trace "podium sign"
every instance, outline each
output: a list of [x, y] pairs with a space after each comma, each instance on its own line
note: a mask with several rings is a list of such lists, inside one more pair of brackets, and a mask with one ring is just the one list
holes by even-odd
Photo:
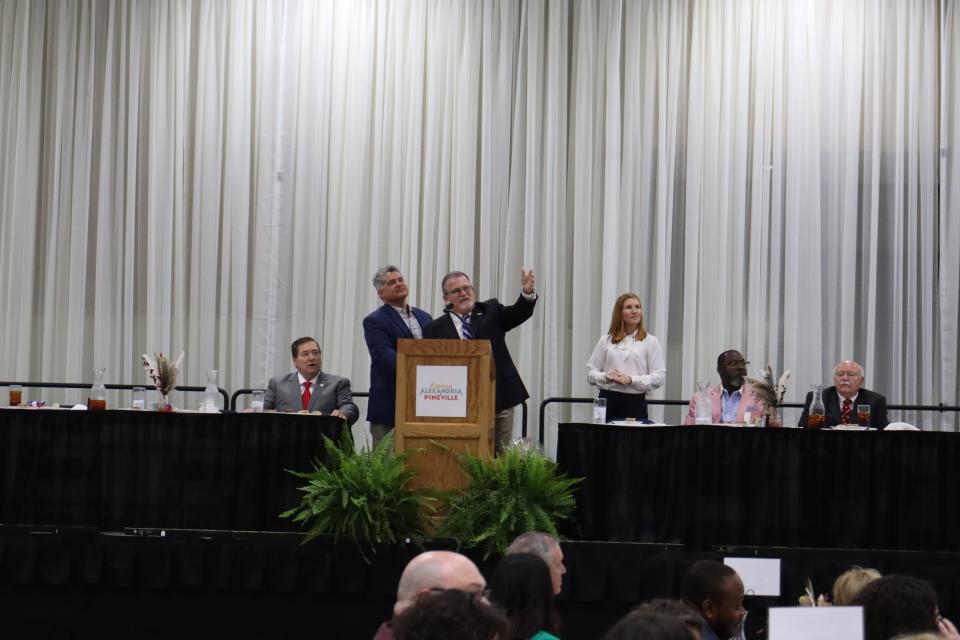
[[440, 417], [463, 418], [467, 417], [467, 406], [466, 401], [468, 366], [455, 366], [417, 365], [416, 370], [416, 384], [417, 392], [415, 413], [417, 417]]
[[412, 482], [413, 487], [427, 487], [444, 491], [465, 487], [466, 479], [452, 452], [465, 452], [488, 457], [493, 453], [495, 389], [494, 374], [490, 343], [485, 340], [424, 340], [400, 339], [398, 343], [395, 427], [395, 447], [398, 452], [410, 450], [415, 451], [407, 463], [419, 472]]

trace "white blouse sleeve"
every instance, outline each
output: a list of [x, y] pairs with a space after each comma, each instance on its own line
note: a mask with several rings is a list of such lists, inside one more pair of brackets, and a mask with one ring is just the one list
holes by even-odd
[[664, 356], [659, 341], [654, 335], [647, 334], [645, 354], [647, 374], [635, 375], [631, 376], [631, 387], [642, 393], [648, 393], [664, 385], [666, 372]]
[[607, 334], [600, 338], [587, 363], [588, 372], [587, 377], [588, 383], [594, 386], [597, 386], [608, 382], [605, 369], [605, 354], [608, 338]]

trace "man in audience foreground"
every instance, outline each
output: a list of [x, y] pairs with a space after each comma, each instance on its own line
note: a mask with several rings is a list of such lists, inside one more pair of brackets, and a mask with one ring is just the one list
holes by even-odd
[[[487, 584], [476, 565], [468, 558], [458, 553], [447, 551], [429, 551], [418, 555], [407, 564], [399, 580], [396, 602], [393, 609], [393, 616], [396, 617], [422, 599], [449, 589], [455, 589], [474, 594], [482, 594]], [[384, 622], [377, 632], [373, 640], [393, 640], [392, 622]]]
[[746, 614], [743, 604], [745, 594], [743, 582], [734, 570], [723, 563], [712, 560], [701, 560], [692, 565], [683, 578], [681, 588], [681, 598], [702, 617], [700, 640], [728, 640], [735, 637], [740, 633]]
[[549, 568], [555, 596], [561, 592], [563, 576], [566, 572], [566, 568], [563, 562], [563, 553], [558, 539], [550, 534], [535, 532], [526, 532], [517, 537], [507, 549], [507, 554], [528, 553], [539, 556]]

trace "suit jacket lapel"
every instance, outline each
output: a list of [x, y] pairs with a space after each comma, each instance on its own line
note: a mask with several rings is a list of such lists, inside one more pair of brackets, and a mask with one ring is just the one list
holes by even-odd
[[302, 395], [299, 380], [299, 373], [292, 373], [289, 383], [289, 390], [292, 395], [293, 402], [296, 410], [297, 411], [301, 410], [302, 406]]
[[836, 425], [841, 423], [841, 419], [839, 394], [835, 387], [831, 387], [827, 392], [823, 394], [823, 400], [825, 404], [825, 412], [829, 418], [828, 425], [832, 420], [832, 424]]
[[718, 425], [722, 420], [722, 385], [711, 387], [709, 392], [711, 408], [711, 418], [713, 423]]
[[402, 337], [409, 338], [413, 338], [413, 335], [407, 324], [401, 316], [392, 306], [384, 304], [383, 308], [384, 312], [393, 324], [395, 325], [402, 335]]
[[321, 372], [318, 376], [316, 381], [311, 390], [311, 396], [309, 406], [309, 411], [318, 411], [322, 392], [325, 391], [328, 381], [325, 373]]
[[460, 337], [450, 313], [444, 315], [441, 326], [442, 330], [438, 337], [449, 338], [460, 338]]

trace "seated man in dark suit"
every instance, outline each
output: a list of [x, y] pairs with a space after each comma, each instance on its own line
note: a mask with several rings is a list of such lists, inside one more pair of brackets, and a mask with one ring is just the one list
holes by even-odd
[[352, 393], [349, 379], [321, 372], [322, 355], [317, 341], [310, 337], [302, 337], [293, 342], [291, 349], [293, 364], [298, 372], [271, 378], [264, 396], [264, 409], [288, 412], [306, 411], [323, 413], [343, 418], [351, 425], [357, 421], [359, 414], [359, 409], [352, 399]]
[[[864, 368], [854, 361], [843, 361], [836, 366], [834, 372], [834, 385], [825, 389], [822, 396], [825, 412], [825, 426], [835, 426], [839, 424], [858, 424], [857, 407], [863, 405], [870, 405], [870, 426], [881, 430], [888, 425], [886, 400], [884, 396], [862, 387], [864, 380]], [[807, 418], [812, 400], [813, 392], [808, 392], [799, 424], [800, 427], [807, 427]]]
[[464, 272], [454, 271], [445, 275], [440, 285], [447, 307], [444, 314], [430, 323], [424, 330], [424, 338], [439, 339], [478, 339], [490, 341], [495, 370], [495, 409], [496, 413], [495, 426], [496, 453], [500, 453], [509, 442], [512, 434], [514, 408], [529, 397], [528, 393], [506, 345], [505, 336], [507, 332], [523, 323], [532, 316], [537, 298], [534, 271], [521, 270], [521, 293], [514, 305], [506, 306], [494, 298], [481, 302], [477, 302], [474, 288], [469, 277]]

